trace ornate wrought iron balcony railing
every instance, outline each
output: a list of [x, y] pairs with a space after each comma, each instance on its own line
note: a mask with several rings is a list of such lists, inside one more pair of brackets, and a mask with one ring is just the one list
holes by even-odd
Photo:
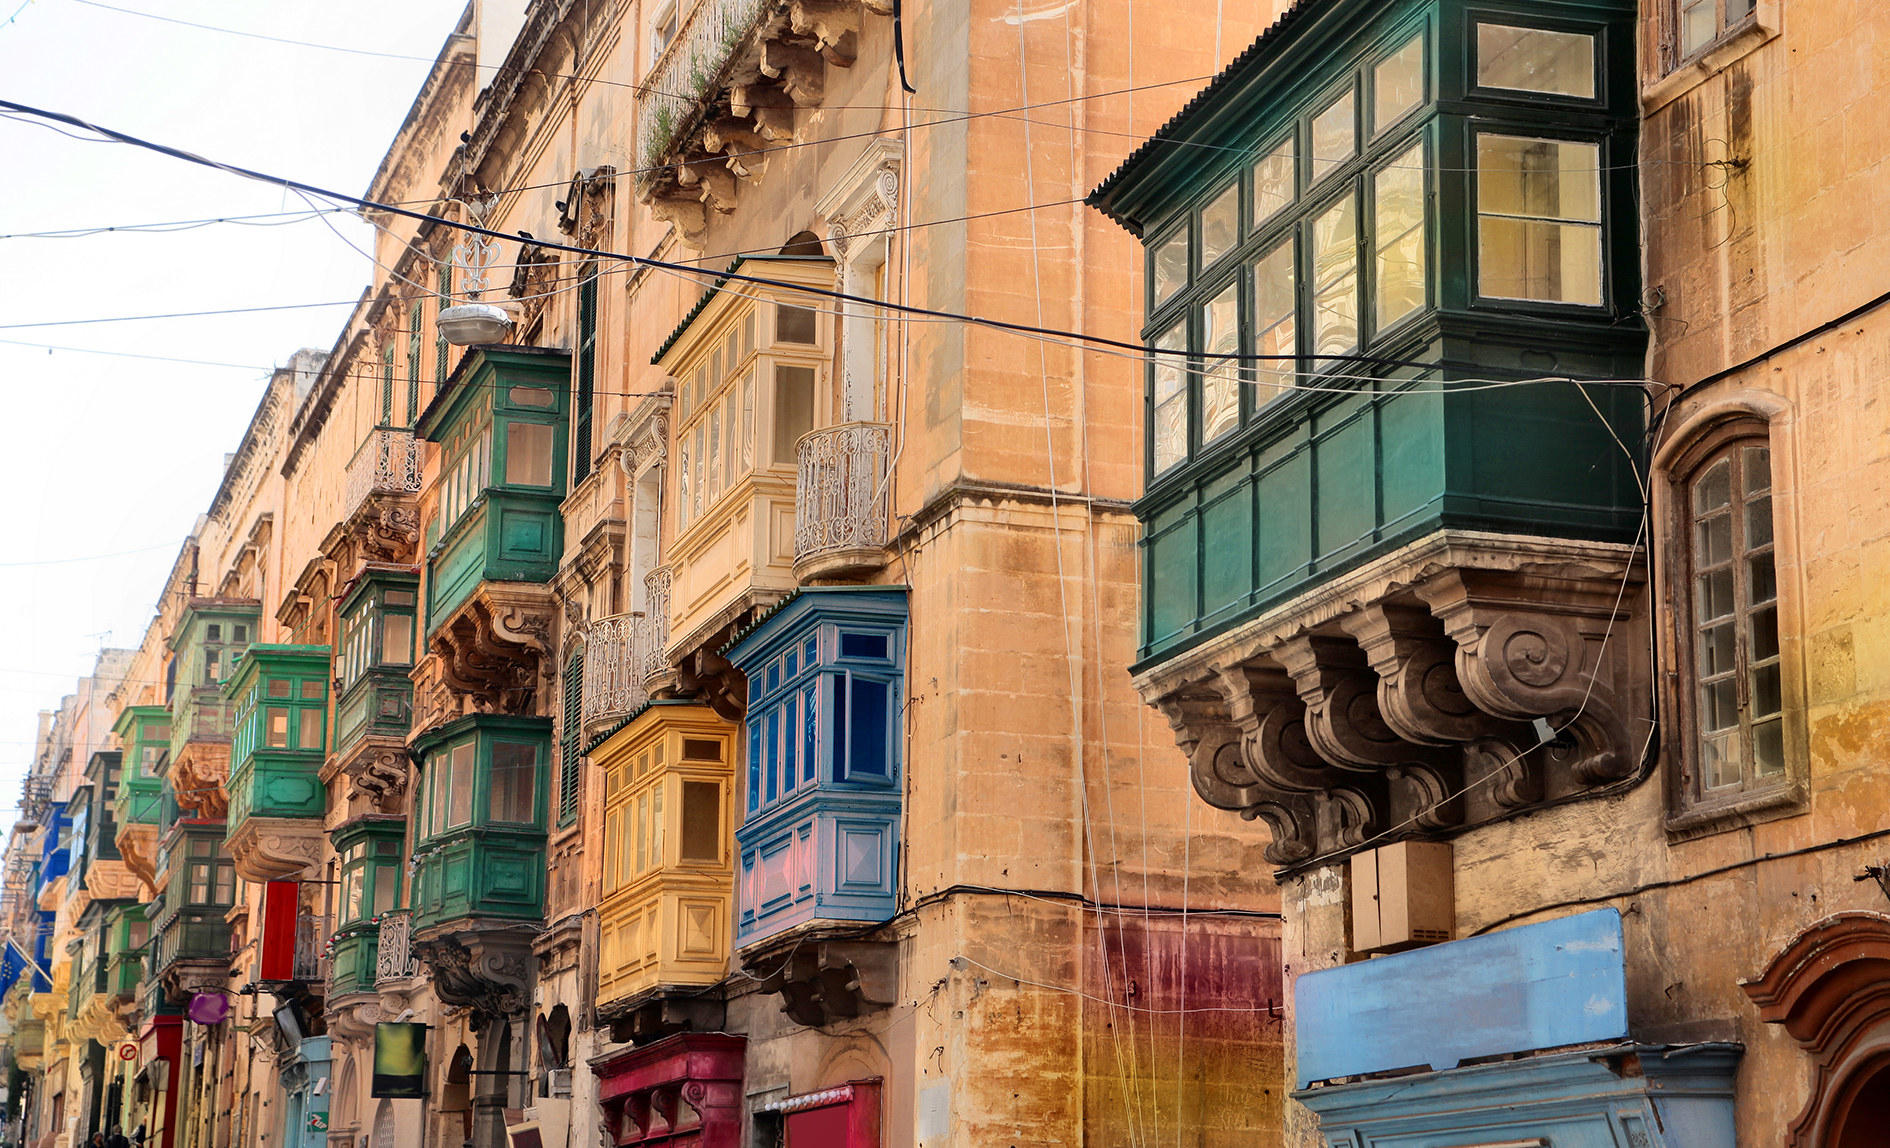
[[650, 634], [647, 616], [640, 611], [604, 618], [592, 624], [586, 634], [582, 705], [582, 721], [587, 725], [596, 720], [625, 715], [642, 705], [648, 696], [644, 683]]
[[672, 577], [672, 567], [665, 565], [651, 570], [645, 577], [646, 596], [645, 625], [647, 638], [643, 650], [644, 657], [643, 674], [647, 678], [670, 669], [665, 653], [670, 637], [670, 601]]
[[420, 487], [420, 460], [419, 447], [411, 428], [376, 427], [357, 450], [346, 470], [345, 501], [350, 514], [372, 495], [418, 494]]
[[376, 982], [381, 983], [408, 979], [416, 975], [416, 966], [412, 950], [412, 910], [389, 910], [381, 916], [376, 965]]
[[702, 98], [708, 94], [742, 40], [772, 0], [698, 0], [684, 16], [682, 25], [647, 73], [638, 100], [638, 137], [644, 156], [653, 162], [666, 154]]
[[888, 424], [856, 422], [817, 429], [800, 438], [797, 448], [798, 482], [796, 501], [795, 555], [797, 576], [809, 565], [832, 566], [879, 565], [879, 560], [865, 561], [863, 556], [882, 549], [887, 541], [888, 468], [891, 456], [892, 429]]

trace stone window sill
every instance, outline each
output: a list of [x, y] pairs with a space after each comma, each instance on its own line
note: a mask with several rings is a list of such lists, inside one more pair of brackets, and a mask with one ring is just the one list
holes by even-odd
[[1750, 54], [1779, 35], [1781, 31], [1777, 0], [1761, 1], [1751, 23], [1714, 44], [1698, 55], [1679, 65], [1670, 72], [1643, 85], [1641, 100], [1644, 115], [1650, 115], [1688, 93], [1732, 64]]
[[1803, 784], [1795, 781], [1755, 793], [1695, 806], [1668, 818], [1664, 824], [1670, 840], [1676, 842], [1703, 837], [1728, 830], [1795, 815], [1809, 811]]

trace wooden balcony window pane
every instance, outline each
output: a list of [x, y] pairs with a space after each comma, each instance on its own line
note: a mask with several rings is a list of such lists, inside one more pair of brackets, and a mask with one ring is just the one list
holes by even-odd
[[1704, 48], [1716, 38], [1719, 31], [1716, 7], [1716, 0], [1682, 0], [1680, 7], [1680, 34], [1682, 54], [1689, 56]]
[[270, 748], [287, 748], [289, 735], [289, 711], [285, 708], [271, 708], [266, 709], [266, 745]]
[[289, 680], [279, 679], [271, 679], [266, 684], [267, 696], [271, 698], [287, 698], [291, 697], [292, 684]]
[[1394, 124], [1423, 103], [1425, 95], [1424, 56], [1424, 38], [1420, 35], [1411, 40], [1394, 55], [1378, 64], [1373, 71], [1373, 131], [1380, 132]]
[[362, 873], [358, 867], [348, 867], [342, 871], [342, 921], [347, 922], [354, 922], [363, 919], [363, 884]]
[[214, 903], [220, 905], [233, 905], [235, 884], [234, 864], [227, 862], [219, 862], [215, 868], [215, 886], [213, 892]]
[[1477, 83], [1479, 87], [1526, 91], [1588, 99], [1596, 96], [1595, 42], [1592, 35], [1481, 23], [1477, 27]]
[[721, 409], [719, 404], [710, 414], [707, 420], [707, 458], [706, 462], [709, 488], [706, 498], [711, 505], [719, 498], [723, 488], [722, 473], [721, 424]]
[[300, 683], [299, 695], [304, 700], [321, 700], [324, 696], [324, 683], [319, 680], [305, 680]]
[[447, 819], [444, 828], [453, 828], [470, 824], [475, 784], [475, 745], [470, 742], [453, 747], [449, 756], [449, 766], [444, 778]]
[[1201, 218], [1202, 234], [1202, 247], [1201, 260], [1203, 269], [1210, 266], [1229, 252], [1237, 244], [1239, 235], [1239, 189], [1237, 184], [1227, 188], [1203, 209]]
[[[1153, 471], [1158, 474], [1185, 458], [1187, 453], [1187, 401], [1183, 360], [1176, 354], [1151, 355], [1153, 378]], [[1154, 345], [1159, 349], [1172, 352], [1185, 350], [1185, 334], [1182, 326], [1177, 325], [1157, 338]]]
[[508, 392], [509, 401], [514, 405], [537, 408], [550, 408], [556, 404], [556, 396], [550, 389], [541, 387], [511, 387]]
[[751, 468], [754, 462], [754, 447], [755, 441], [754, 416], [756, 373], [752, 368], [744, 376], [742, 388], [741, 437], [741, 465], [744, 470]]
[[412, 634], [414, 618], [409, 614], [386, 614], [382, 620], [382, 646], [379, 659], [383, 664], [400, 665], [411, 664], [413, 643]]
[[304, 707], [298, 711], [297, 747], [303, 749], [323, 749], [323, 712], [320, 708]]
[[721, 843], [720, 838], [721, 818], [720, 801], [721, 787], [718, 783], [685, 781], [683, 785], [682, 836], [680, 844], [681, 861], [718, 862], [721, 858]]
[[666, 785], [659, 783], [651, 791], [651, 817], [649, 862], [652, 867], [659, 867], [665, 864], [665, 850], [666, 822], [664, 811]]
[[1239, 354], [1238, 288], [1231, 284], [1203, 308], [1201, 319], [1203, 361], [1201, 387], [1202, 417], [1202, 439], [1204, 443], [1214, 441], [1236, 428], [1239, 422], [1239, 360], [1231, 357]]
[[1424, 151], [1420, 145], [1404, 153], [1374, 176], [1376, 308], [1376, 324], [1381, 330], [1423, 307], [1426, 294], [1425, 197]]
[[776, 308], [776, 342], [810, 345], [817, 343], [817, 312], [811, 308], [777, 303]]
[[648, 850], [648, 809], [649, 799], [646, 793], [638, 797], [635, 804], [634, 822], [635, 842], [634, 863], [632, 873], [640, 873], [647, 868]]
[[695, 429], [691, 457], [691, 467], [690, 486], [692, 491], [691, 500], [691, 509], [692, 517], [700, 518], [705, 507], [705, 485], [703, 475], [703, 462], [705, 451], [705, 428], [699, 424]]
[[1313, 298], [1314, 342], [1316, 351], [1327, 354], [1349, 353], [1357, 347], [1359, 339], [1358, 308], [1358, 286], [1357, 217], [1353, 197], [1347, 195], [1313, 222], [1314, 293]]
[[732, 488], [737, 476], [738, 441], [737, 408], [739, 400], [737, 394], [731, 393], [722, 405], [724, 429], [723, 433], [724, 449], [724, 486]]
[[815, 370], [810, 367], [776, 365], [775, 370], [774, 438], [774, 463], [793, 466], [796, 462], [796, 445], [799, 439], [813, 428], [815, 395]]
[[553, 462], [552, 456], [554, 428], [547, 424], [515, 422], [510, 424], [508, 431], [507, 448], [506, 483], [510, 485], [547, 486], [552, 484]]
[[530, 744], [494, 742], [491, 753], [491, 821], [521, 824], [535, 822], [535, 796], [537, 769], [537, 747]]
[[1171, 297], [1175, 291], [1187, 283], [1190, 273], [1187, 228], [1183, 227], [1155, 248], [1152, 259], [1152, 281], [1153, 305], [1158, 306]]
[[373, 913], [377, 916], [391, 911], [397, 906], [399, 887], [399, 866], [382, 864], [374, 866], [373, 875]]
[[1600, 148], [1595, 144], [1485, 134], [1478, 137], [1479, 293], [1486, 297], [1599, 305], [1601, 301], [1601, 246], [1599, 179]]
[[1348, 91], [1313, 119], [1311, 127], [1311, 179], [1315, 183], [1353, 157], [1357, 150], [1355, 93]]
[[1253, 210], [1252, 225], [1257, 230], [1296, 200], [1296, 140], [1290, 136], [1255, 163], [1252, 169], [1253, 191]]

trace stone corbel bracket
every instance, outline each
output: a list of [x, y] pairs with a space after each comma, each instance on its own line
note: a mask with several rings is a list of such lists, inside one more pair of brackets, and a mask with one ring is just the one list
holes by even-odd
[[551, 634], [557, 607], [547, 586], [530, 583], [484, 583], [433, 638], [432, 647], [440, 677], [450, 691], [465, 696], [473, 711], [491, 713], [530, 713], [539, 690], [547, 688], [555, 666], [551, 653]]
[[783, 999], [781, 1011], [800, 1024], [814, 1028], [840, 1019], [850, 1019], [894, 1003], [897, 998], [897, 947], [895, 942], [849, 941], [797, 946], [761, 980], [760, 991], [779, 993]]
[[1636, 550], [1626, 546], [1445, 533], [1419, 542], [1138, 677], [1142, 695], [1166, 717], [1190, 763], [1191, 784], [1206, 803], [1266, 822], [1275, 835], [1267, 859], [1288, 868], [1348, 852], [1380, 837], [1446, 835], [1539, 803], [1572, 797], [1635, 774], [1651, 727], [1651, 665], [1643, 569]]
[[434, 992], [445, 1004], [472, 1009], [482, 1028], [488, 1019], [523, 1017], [530, 1008], [532, 953], [530, 937], [514, 931], [471, 931], [441, 933], [429, 938], [415, 937], [413, 954], [431, 970]]
[[248, 881], [263, 882], [295, 877], [319, 863], [326, 837], [318, 820], [250, 817], [244, 820], [228, 838], [227, 846], [238, 874]]

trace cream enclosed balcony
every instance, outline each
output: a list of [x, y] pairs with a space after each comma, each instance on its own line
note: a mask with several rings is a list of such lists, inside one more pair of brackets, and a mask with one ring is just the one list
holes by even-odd
[[649, 619], [643, 612], [633, 612], [600, 619], [586, 630], [584, 666], [582, 680], [581, 720], [586, 729], [625, 717], [644, 704], [648, 696], [645, 686], [651, 642]]
[[888, 424], [853, 422], [813, 430], [797, 443], [797, 478], [794, 573], [800, 581], [861, 573], [884, 566], [888, 529], [888, 470], [891, 457], [892, 429]]

